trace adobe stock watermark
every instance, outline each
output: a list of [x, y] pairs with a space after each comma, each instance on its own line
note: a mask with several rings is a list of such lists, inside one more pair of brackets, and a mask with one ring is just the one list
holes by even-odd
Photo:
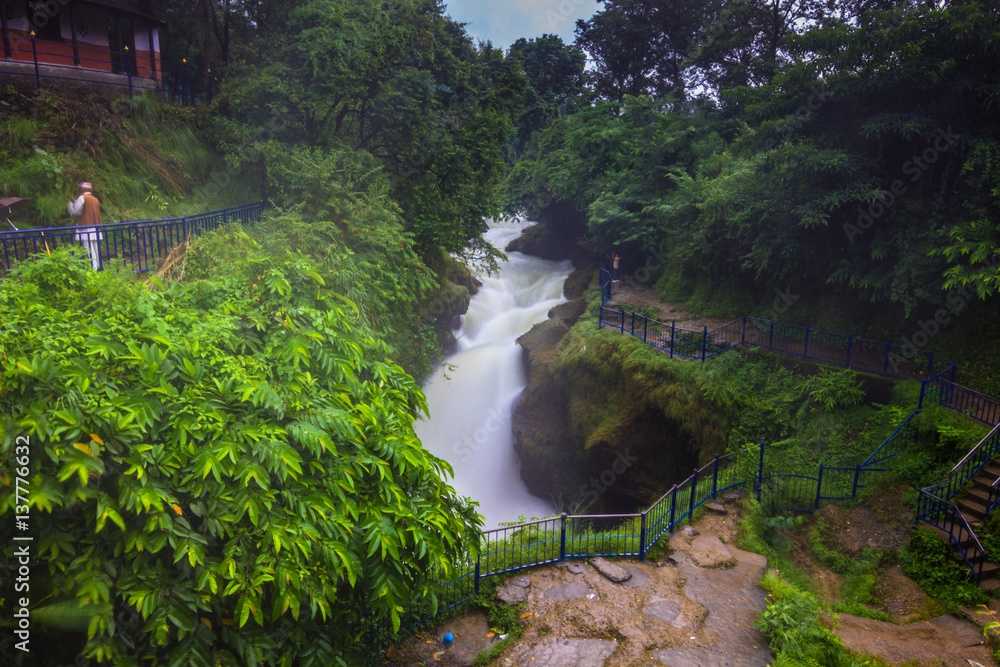
[[867, 231], [894, 206], [898, 199], [904, 195], [912, 185], [920, 181], [930, 168], [939, 161], [942, 155], [950, 150], [960, 142], [960, 136], [954, 133], [950, 126], [945, 130], [939, 130], [934, 137], [932, 144], [903, 164], [902, 173], [905, 178], [895, 178], [887, 191], [883, 191], [859, 213], [857, 221], [845, 223], [842, 229], [851, 244]]
[[15, 572], [12, 583], [13, 601], [13, 632], [15, 639], [15, 648], [24, 653], [30, 653], [30, 632], [31, 628], [30, 591], [33, 537], [30, 532], [30, 486], [31, 464], [30, 437], [20, 436], [15, 439], [14, 456], [14, 535], [12, 539], [11, 552]]
[[[892, 350], [889, 355], [889, 362], [894, 372], [898, 372], [901, 364], [908, 360], [914, 359], [921, 353], [926, 351], [932, 340], [954, 323], [978, 296], [974, 287], [968, 285], [957, 289], [947, 291], [944, 305], [938, 308], [931, 317], [919, 321], [916, 326], [916, 331], [909, 336], [903, 338], [897, 349]], [[999, 262], [993, 261], [988, 264], [996, 267]]]
[[483, 422], [473, 433], [470, 437], [465, 437], [456, 448], [452, 461], [453, 466], [466, 463], [484, 446], [488, 443], [489, 439], [508, 421], [505, 417], [505, 411], [493, 406]]

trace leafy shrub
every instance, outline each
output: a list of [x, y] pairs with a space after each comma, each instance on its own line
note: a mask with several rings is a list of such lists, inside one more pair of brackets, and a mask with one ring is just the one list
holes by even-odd
[[768, 603], [758, 620], [757, 626], [768, 638], [775, 656], [774, 667], [855, 667], [859, 665], [871, 664], [850, 654], [843, 646], [837, 637], [820, 622], [822, 607], [816, 596], [783, 579], [772, 569], [762, 578], [761, 585], [768, 593]]
[[986, 595], [980, 588], [970, 581], [968, 571], [954, 556], [949, 546], [928, 529], [921, 527], [914, 532], [910, 542], [900, 553], [900, 561], [904, 571], [911, 578], [929, 595], [950, 610], [954, 610], [960, 607], [985, 602]]
[[[444, 480], [450, 467], [424, 450], [412, 430], [415, 413], [426, 406], [415, 381], [388, 358], [388, 350], [361, 318], [357, 306], [330, 287], [315, 263], [301, 255], [245, 264], [231, 276], [151, 288], [123, 271], [94, 273], [78, 248], [24, 263], [0, 286], [0, 454], [9, 458], [15, 437], [29, 435], [32, 443], [31, 508], [39, 559], [31, 599], [78, 605], [88, 616], [85, 647], [39, 624], [33, 645], [50, 652], [77, 651], [93, 662], [237, 665], [248, 664], [353, 665], [372, 655], [375, 634], [390, 630], [410, 605], [434, 604], [432, 582], [449, 579], [467, 544], [475, 543], [479, 518]], [[11, 478], [0, 477], [0, 519], [9, 533], [14, 502]], [[1, 578], [10, 581], [10, 559]]]
[[859, 381], [857, 374], [847, 369], [834, 369], [823, 367], [819, 372], [804, 379], [801, 385], [801, 389], [813, 406], [819, 409], [828, 411], [840, 408], [852, 407], [861, 404], [864, 398], [864, 391]]

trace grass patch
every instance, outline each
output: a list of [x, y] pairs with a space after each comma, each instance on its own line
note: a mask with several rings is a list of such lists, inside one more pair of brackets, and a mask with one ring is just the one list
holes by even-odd
[[929, 529], [921, 527], [914, 531], [911, 541], [900, 553], [900, 563], [905, 573], [910, 577], [932, 598], [939, 603], [949, 612], [957, 611], [960, 607], [986, 603], [989, 596], [970, 580], [967, 568], [955, 558], [951, 549]]
[[889, 615], [880, 609], [875, 608], [876, 600], [875, 591], [879, 569], [889, 556], [885, 551], [873, 549], [865, 549], [859, 554], [854, 556], [841, 552], [830, 546], [827, 537], [828, 527], [823, 519], [817, 519], [809, 529], [808, 540], [810, 551], [816, 559], [842, 576], [838, 599], [833, 606], [833, 611], [885, 621], [890, 621]]

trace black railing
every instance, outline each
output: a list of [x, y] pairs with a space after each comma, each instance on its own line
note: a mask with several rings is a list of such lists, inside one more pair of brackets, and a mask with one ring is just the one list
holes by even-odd
[[16, 263], [38, 253], [49, 252], [61, 246], [73, 244], [83, 246], [90, 256], [94, 269], [102, 269], [109, 261], [118, 260], [135, 267], [138, 273], [154, 271], [172, 249], [190, 238], [232, 222], [249, 223], [259, 220], [265, 207], [265, 203], [255, 203], [195, 215], [149, 220], [139, 220], [111, 223], [95, 227], [63, 226], [0, 231], [0, 272], [5, 273]]
[[989, 426], [993, 426], [1000, 423], [1000, 400], [956, 383], [953, 378], [942, 376], [935, 379], [935, 390], [939, 392], [941, 405], [967, 416]]
[[988, 553], [969, 521], [958, 507], [951, 501], [937, 496], [927, 488], [921, 490], [918, 499], [918, 520], [938, 528], [942, 533], [955, 554], [968, 568], [971, 576], [977, 583], [983, 580], [984, 568], [988, 561]]
[[670, 534], [686, 521], [691, 522], [696, 510], [725, 492], [744, 486], [747, 480], [744, 474], [752, 465], [739, 466], [737, 456], [727, 455], [714, 458], [682, 481], [674, 485], [645, 511], [635, 513], [590, 515], [584, 514], [563, 514], [483, 531], [475, 556], [470, 556], [455, 577], [442, 585], [440, 606], [447, 610], [467, 601], [478, 592], [483, 579], [568, 560], [598, 557], [623, 557], [645, 559], [647, 553], [665, 536]]
[[[675, 322], [664, 323], [640, 313], [626, 311], [620, 306], [609, 306], [611, 287], [610, 275], [603, 269], [600, 275], [602, 298], [598, 320], [598, 328], [610, 328], [637, 338], [671, 357], [704, 361], [735, 347], [754, 347], [794, 358], [849, 368], [854, 370], [888, 376], [930, 377], [935, 371], [935, 352], [926, 352], [903, 354], [905, 347], [887, 340], [876, 340], [858, 336], [838, 334], [818, 329], [754, 317], [744, 317], [724, 324], [713, 330], [688, 328]], [[992, 414], [1000, 414], [1000, 406], [994, 406]], [[967, 400], [971, 405], [977, 402], [971, 395]]]

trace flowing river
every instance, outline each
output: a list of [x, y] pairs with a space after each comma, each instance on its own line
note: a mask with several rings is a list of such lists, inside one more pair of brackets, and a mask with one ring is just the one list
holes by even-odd
[[[488, 528], [521, 516], [544, 516], [553, 513], [553, 507], [548, 501], [531, 495], [521, 478], [518, 460], [514, 450], [511, 423], [512, 405], [525, 386], [522, 350], [515, 340], [545, 318], [550, 310], [564, 301], [563, 286], [572, 269], [571, 262], [553, 262], [512, 251], [497, 275], [478, 275], [483, 285], [474, 297], [457, 333], [458, 350], [447, 358], [424, 387], [431, 416], [417, 423], [416, 432], [429, 450], [452, 465], [455, 473], [454, 486], [460, 494], [478, 500]], [[532, 224], [528, 222], [492, 223], [484, 238], [500, 250]]]

